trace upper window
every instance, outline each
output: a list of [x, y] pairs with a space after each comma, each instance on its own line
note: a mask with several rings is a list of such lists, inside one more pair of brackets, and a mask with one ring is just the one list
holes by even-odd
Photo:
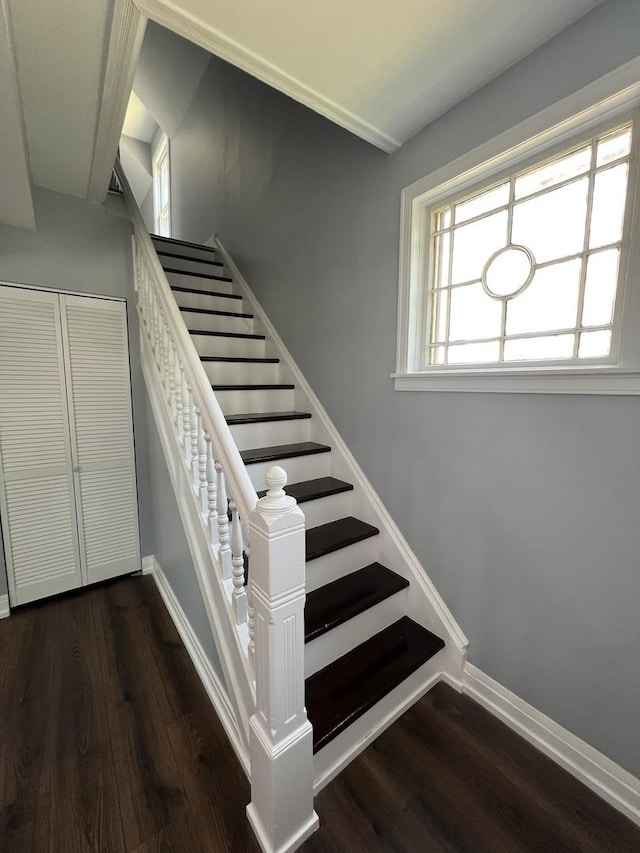
[[[640, 285], [637, 259], [640, 248], [632, 222], [640, 148], [640, 115], [620, 113], [603, 124], [596, 105], [591, 113], [568, 120], [532, 137], [519, 139], [510, 149], [491, 151], [492, 142], [483, 147], [487, 159], [473, 163], [474, 151], [460, 162], [468, 167], [456, 174], [452, 165], [406, 189], [403, 194], [397, 383], [397, 389], [591, 392], [640, 393], [640, 333]], [[553, 380], [548, 388], [540, 377]], [[605, 376], [615, 378], [606, 388]]]
[[170, 205], [170, 166], [168, 138], [163, 135], [154, 153], [153, 160], [153, 190], [154, 212], [154, 227], [155, 233], [161, 236], [171, 236]]
[[627, 124], [604, 135], [600, 135], [471, 194], [464, 193], [430, 210], [429, 262], [423, 366], [531, 362], [609, 360], [612, 352], [612, 339], [628, 186], [632, 126]]

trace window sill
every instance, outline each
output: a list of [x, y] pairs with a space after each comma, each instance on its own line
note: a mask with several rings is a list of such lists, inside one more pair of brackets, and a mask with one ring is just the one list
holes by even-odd
[[487, 393], [572, 394], [640, 395], [640, 367], [607, 366], [531, 367], [469, 368], [437, 369], [418, 373], [392, 374], [396, 391], [429, 391]]

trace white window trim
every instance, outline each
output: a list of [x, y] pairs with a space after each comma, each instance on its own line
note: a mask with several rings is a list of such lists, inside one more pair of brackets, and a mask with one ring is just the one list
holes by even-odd
[[158, 177], [159, 173], [158, 164], [166, 155], [168, 176], [168, 234], [160, 236], [171, 237], [171, 171], [169, 141], [168, 136], [163, 132], [159, 138], [153, 152], [152, 161], [152, 187], [154, 219], [154, 231], [159, 234], [158, 224], [160, 220], [161, 211], [159, 208], [159, 191], [158, 187], [159, 181]]
[[[635, 59], [402, 190], [401, 207], [397, 353], [396, 372], [392, 375], [396, 390], [412, 390], [518, 393], [607, 394], [640, 394], [640, 239], [633, 240], [628, 255], [627, 271], [634, 271], [633, 279], [625, 288], [621, 330], [621, 346], [616, 364], [516, 365], [436, 367], [415, 372], [417, 348], [421, 343], [418, 307], [422, 299], [425, 237], [428, 233], [427, 211], [431, 203], [447, 194], [461, 193], [531, 158], [557, 148], [577, 135], [619, 118], [640, 105], [640, 59]], [[637, 162], [630, 165], [630, 175], [636, 218], [640, 210], [638, 170], [640, 166]]]

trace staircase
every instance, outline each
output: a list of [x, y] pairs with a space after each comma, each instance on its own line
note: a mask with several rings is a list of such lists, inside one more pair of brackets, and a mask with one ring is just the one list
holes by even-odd
[[153, 242], [181, 312], [259, 497], [267, 468], [275, 464], [284, 466], [288, 476], [287, 494], [295, 498], [306, 516], [306, 602], [304, 614], [305, 642], [306, 708], [313, 730], [313, 753], [319, 752], [422, 668], [438, 666], [434, 660], [445, 647], [445, 641], [407, 615], [407, 601], [413, 592], [408, 579], [383, 563], [378, 528], [355, 514], [352, 483], [334, 476], [331, 445], [315, 440], [313, 412], [296, 409], [296, 385], [284, 378], [280, 358], [267, 355], [271, 348], [266, 335], [255, 332], [253, 317], [218, 251], [213, 248], [155, 236]]
[[[213, 247], [149, 235], [120, 163], [115, 168], [133, 225], [135, 277], [140, 321], [141, 362], [149, 399], [225, 682], [207, 689], [252, 787], [247, 816], [264, 853], [292, 853], [319, 826], [312, 797], [368, 744], [440, 679], [460, 686], [468, 642], [289, 353], [235, 263], [217, 237]], [[154, 568], [161, 591], [166, 582]]]

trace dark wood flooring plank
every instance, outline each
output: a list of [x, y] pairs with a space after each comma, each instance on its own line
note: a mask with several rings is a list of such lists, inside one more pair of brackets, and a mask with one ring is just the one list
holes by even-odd
[[12, 634], [10, 658], [3, 658], [2, 665], [4, 669], [3, 689], [0, 695], [0, 729], [2, 744], [0, 751], [0, 850], [13, 850], [17, 836], [24, 834], [22, 830], [37, 819], [41, 785], [46, 779], [53, 760], [51, 738], [50, 699], [54, 691], [56, 660], [55, 629], [56, 619], [54, 610], [45, 606], [35, 606], [28, 610], [20, 609], [1, 624], [2, 636]]
[[211, 705], [201, 682], [156, 586], [152, 578], [147, 576], [137, 579], [136, 594], [143, 611], [143, 617], [138, 621], [142, 632], [140, 639], [144, 640], [147, 653], [147, 666], [150, 676], [150, 680], [164, 721], [168, 723], [173, 722], [203, 704], [211, 710]]
[[65, 851], [71, 853], [117, 853], [125, 848], [115, 770], [100, 667], [100, 658], [91, 601], [101, 593], [93, 589], [65, 596], [56, 605], [56, 686], [50, 711], [54, 744], [55, 761], [50, 769], [47, 790], [49, 832], [50, 836], [49, 853], [56, 853], [61, 838], [65, 838]]
[[156, 700], [148, 669], [149, 664], [143, 629], [139, 626], [145, 612], [137, 593], [137, 579], [128, 579], [103, 587], [103, 594], [93, 600], [96, 628], [101, 655], [101, 667], [114, 761], [119, 787], [119, 800], [126, 846], [129, 850], [140, 845], [174, 820], [187, 806], [174, 755], [168, 740], [164, 722]]
[[320, 829], [299, 849], [305, 853], [361, 853], [388, 853], [391, 849], [377, 833], [371, 822], [369, 813], [365, 811], [353, 799], [341, 773], [316, 799], [316, 810], [320, 818]]
[[193, 828], [198, 824], [190, 808], [177, 817], [173, 821], [129, 853], [188, 853], [213, 853], [213, 849], [205, 847], [198, 835]]
[[463, 749], [472, 751], [476, 762], [493, 768], [495, 784], [494, 795], [519, 801], [524, 815], [523, 826], [529, 821], [537, 821], [538, 846], [544, 837], [546, 826], [554, 830], [547, 842], [561, 849], [599, 852], [604, 849], [619, 850], [640, 850], [640, 830], [549, 758], [517, 735], [499, 720], [472, 700], [441, 683], [411, 711], [423, 719], [428, 716], [437, 721], [446, 740], [460, 743]]
[[423, 712], [422, 706], [415, 706], [402, 718], [401, 725], [393, 727], [380, 740], [378, 751], [385, 755], [393, 774], [404, 773], [414, 785], [422, 785], [412, 804], [414, 810], [421, 807], [428, 819], [437, 823], [442, 834], [456, 849], [474, 851], [509, 851], [552, 850], [556, 853], [568, 853], [571, 849], [541, 817], [535, 805], [510, 779], [505, 779], [492, 764], [478, 760], [477, 750], [455, 738], [450, 738], [437, 719]]
[[168, 726], [169, 737], [179, 764], [180, 772], [197, 826], [198, 837], [206, 842], [208, 850], [227, 850], [242, 853], [259, 853], [259, 849], [246, 819], [245, 809], [250, 799], [249, 783], [236, 758], [219, 721], [206, 709], [202, 707]]

